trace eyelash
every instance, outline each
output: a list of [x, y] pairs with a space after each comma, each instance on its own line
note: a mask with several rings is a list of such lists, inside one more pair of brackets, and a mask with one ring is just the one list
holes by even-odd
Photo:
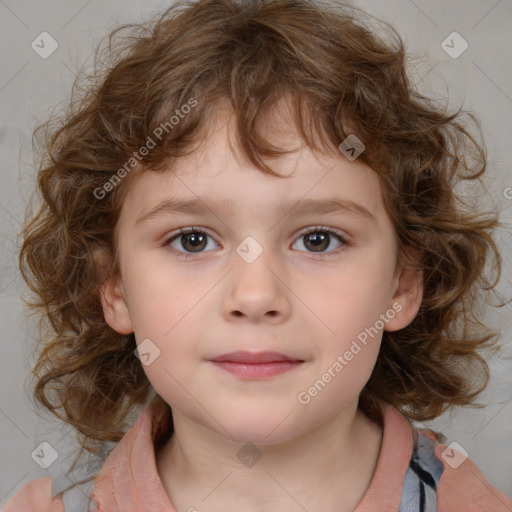
[[[300, 232], [296, 240], [298, 240], [308, 234], [320, 232], [335, 236], [341, 242], [340, 246], [332, 251], [320, 253], [309, 252], [310, 255], [314, 257], [323, 257], [337, 254], [345, 246], [349, 245], [345, 237], [337, 230], [321, 226], [316, 226]], [[184, 234], [198, 233], [202, 233], [212, 238], [214, 237], [205, 230], [206, 229], [190, 226], [192, 227], [182, 228], [176, 231], [167, 238], [163, 245], [170, 248], [178, 257], [186, 258], [193, 258], [202, 254], [202, 252], [196, 253], [189, 253], [180, 251], [171, 247], [169, 244]]]

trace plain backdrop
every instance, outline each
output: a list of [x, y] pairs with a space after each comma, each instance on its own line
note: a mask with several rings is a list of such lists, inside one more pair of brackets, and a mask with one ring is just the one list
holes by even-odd
[[[0, 316], [1, 320], [0, 423], [0, 506], [4, 505], [16, 490], [32, 478], [59, 475], [74, 437], [41, 410], [37, 416], [28, 398], [27, 379], [33, 360], [34, 327], [26, 319], [22, 299], [23, 285], [17, 266], [18, 233], [28, 199], [35, 185], [31, 137], [34, 126], [45, 119], [53, 107], [69, 97], [75, 66], [87, 60], [98, 40], [119, 23], [136, 22], [168, 6], [169, 2], [141, 0], [78, 0], [31, 2], [24, 0], [0, 0], [1, 58], [0, 89]], [[490, 202], [502, 210], [503, 228], [497, 237], [504, 259], [503, 274], [498, 289], [504, 297], [512, 297], [511, 267], [512, 253], [511, 232], [512, 194], [511, 143], [512, 121], [512, 2], [508, 0], [396, 0], [388, 1], [366, 0], [353, 2], [375, 16], [392, 23], [401, 35], [412, 56], [423, 56], [413, 70], [418, 88], [441, 100], [445, 98], [451, 107], [474, 111], [481, 121], [489, 155], [490, 178], [488, 184]], [[450, 441], [457, 441], [482, 470], [489, 482], [507, 494], [512, 495], [512, 317], [510, 304], [500, 309], [488, 309], [487, 320], [502, 332], [503, 352], [491, 361], [492, 380], [481, 399], [487, 406], [482, 409], [457, 409], [428, 424], [444, 432]], [[48, 442], [58, 453], [58, 459], [47, 470], [38, 466], [31, 455], [41, 442]], [[59, 46], [49, 57], [43, 58], [30, 46], [43, 32], [49, 33]], [[48, 49], [52, 43], [45, 34]]]

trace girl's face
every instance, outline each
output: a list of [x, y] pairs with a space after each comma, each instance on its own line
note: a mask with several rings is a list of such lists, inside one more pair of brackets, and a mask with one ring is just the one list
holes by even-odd
[[[180, 159], [176, 167], [167, 173], [145, 172], [132, 183], [124, 202], [117, 228], [120, 259], [120, 279], [109, 280], [102, 297], [106, 320], [117, 332], [135, 334], [145, 372], [158, 394], [179, 414], [223, 436], [241, 442], [280, 443], [300, 435], [332, 419], [349, 405], [354, 406], [376, 362], [383, 330], [397, 330], [411, 323], [421, 302], [421, 274], [406, 270], [394, 279], [396, 252], [394, 228], [384, 209], [377, 173], [359, 160], [350, 161], [342, 154], [321, 158], [305, 148], [272, 162], [273, 169], [289, 178], [270, 177], [235, 157], [227, 143], [228, 116], [220, 116], [202, 151]], [[285, 372], [265, 375], [265, 370], [275, 372], [278, 365], [236, 366], [242, 373], [236, 374], [210, 359], [235, 351], [257, 353], [273, 351], [300, 362], [281, 366]], [[286, 140], [298, 147], [299, 139], [289, 132]], [[194, 233], [177, 235], [179, 229], [188, 229]], [[243, 374], [249, 367], [255, 374]]]

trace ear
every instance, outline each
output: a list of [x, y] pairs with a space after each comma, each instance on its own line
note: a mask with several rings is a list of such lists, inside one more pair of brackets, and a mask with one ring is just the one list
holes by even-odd
[[421, 265], [421, 251], [410, 249], [405, 257], [405, 261], [402, 265], [399, 275], [395, 280], [392, 298], [389, 305], [390, 309], [396, 311], [394, 318], [388, 321], [384, 330], [389, 331], [396, 331], [406, 327], [413, 321], [419, 310], [423, 296], [423, 271]]
[[109, 326], [117, 332], [121, 334], [130, 334], [134, 331], [129, 310], [126, 300], [121, 278], [118, 271], [113, 270], [107, 274], [107, 267], [106, 258], [105, 254], [95, 253], [95, 261], [98, 266], [101, 277], [100, 294], [104, 317]]

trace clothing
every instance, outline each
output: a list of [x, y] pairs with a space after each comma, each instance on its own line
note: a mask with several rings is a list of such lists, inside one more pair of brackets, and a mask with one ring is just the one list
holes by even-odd
[[[512, 512], [512, 500], [503, 493], [489, 484], [475, 464], [468, 457], [455, 470], [441, 455], [447, 447], [438, 441], [432, 431], [415, 429], [411, 424], [398, 410], [387, 404], [382, 404], [383, 426], [382, 444], [375, 471], [368, 489], [354, 512], [492, 512]], [[157, 396], [141, 414], [138, 420], [109, 454], [95, 479], [85, 487], [76, 487], [61, 494], [70, 481], [46, 477], [28, 482], [14, 495], [4, 508], [4, 512], [84, 512], [88, 510], [89, 496], [91, 501], [90, 511], [107, 512], [176, 512], [167, 495], [157, 471], [155, 455], [155, 447], [170, 428], [169, 408]]]

